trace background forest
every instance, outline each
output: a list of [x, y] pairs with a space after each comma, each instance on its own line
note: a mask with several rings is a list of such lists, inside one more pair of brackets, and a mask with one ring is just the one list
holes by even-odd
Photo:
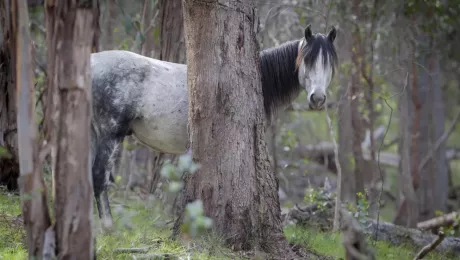
[[[373, 0], [257, 0], [260, 24], [259, 42], [261, 50], [303, 37], [305, 27], [310, 24], [314, 32], [327, 33], [333, 25], [337, 30], [335, 45], [339, 58], [339, 67], [331, 84], [326, 111], [312, 112], [305, 106], [306, 94], [304, 90], [287, 110], [278, 114], [274, 124], [269, 126], [267, 141], [280, 186], [279, 191], [286, 236], [291, 244], [306, 248], [325, 258], [338, 259], [343, 256], [342, 235], [329, 230], [332, 225], [332, 198], [339, 185], [341, 198], [359, 220], [370, 218], [406, 227], [429, 230], [437, 234], [437, 228], [444, 226], [445, 236], [451, 237], [428, 259], [451, 259], [447, 252], [450, 247], [460, 253], [457, 228], [460, 220], [457, 213], [460, 209], [460, 131], [458, 127], [460, 116], [460, 55], [458, 51], [460, 40], [460, 0], [413, 0], [395, 1]], [[153, 257], [185, 257], [191, 255], [197, 259], [214, 258], [218, 259], [242, 257], [222, 247], [220, 239], [207, 237], [194, 241], [185, 238], [186, 243], [166, 242], [181, 183], [166, 170], [181, 164], [180, 157], [154, 152], [130, 137], [125, 139], [116, 167], [114, 184], [110, 194], [118, 231], [108, 234], [98, 233], [97, 252], [101, 259], [124, 259], [134, 254], [125, 247], [141, 248]], [[181, 0], [100, 0], [98, 51], [114, 49], [129, 50], [149, 57], [180, 63], [186, 63]], [[15, 228], [20, 222], [20, 207], [16, 179], [19, 173], [15, 130], [11, 128], [9, 91], [6, 67], [1, 67], [4, 47], [0, 36], [0, 158], [0, 184], [5, 186], [0, 197], [0, 259], [25, 259], [27, 254], [22, 232]], [[46, 110], [46, 34], [43, 1], [29, 0], [30, 27], [33, 44], [37, 121], [39, 132], [44, 131], [43, 115]], [[373, 243], [377, 259], [411, 259], [423, 245], [431, 241], [413, 239]], [[200, 205], [191, 205], [190, 234], [208, 226], [207, 219], [202, 217]], [[316, 205], [320, 213], [316, 218], [305, 213], [305, 205]], [[339, 165], [335, 162], [333, 137], [337, 141]], [[45, 163], [45, 178], [48, 183], [51, 177], [49, 163]], [[5, 20], [5, 7], [0, 3], [0, 22]], [[333, 135], [331, 139], [328, 115], [332, 123]], [[2, 22], [0, 35], [4, 35], [5, 26]], [[327, 216], [324, 224], [321, 219], [325, 211]], [[448, 214], [442, 221], [434, 218]]]

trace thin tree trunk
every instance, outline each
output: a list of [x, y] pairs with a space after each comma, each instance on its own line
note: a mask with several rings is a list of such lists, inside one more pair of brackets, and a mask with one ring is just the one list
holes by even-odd
[[353, 145], [351, 135], [352, 137], [351, 110], [350, 99], [347, 93], [349, 83], [347, 78], [343, 75], [338, 95], [339, 98], [337, 111], [338, 125], [339, 160], [341, 167], [341, 198], [342, 202], [347, 202], [354, 205], [356, 202], [356, 183], [355, 179], [352, 148]]
[[59, 110], [58, 117], [51, 117], [51, 123], [55, 128], [51, 137], [54, 138], [55, 152], [55, 183], [56, 201], [55, 205], [56, 219], [56, 232], [57, 250], [61, 259], [94, 259], [94, 242], [92, 229], [93, 195], [90, 156], [91, 85], [90, 55], [97, 42], [94, 38], [98, 19], [98, 5], [96, 0], [88, 1], [82, 0], [78, 1], [46, 1], [48, 25], [51, 30], [49, 35], [48, 56], [48, 75], [53, 75], [49, 82], [49, 88], [53, 100], [61, 101], [50, 111], [53, 115]]
[[[286, 240], [283, 235], [280, 217], [280, 207], [278, 195], [278, 184], [270, 164], [265, 139], [265, 124], [260, 77], [258, 67], [258, 44], [256, 38], [258, 23], [257, 11], [253, 1], [203, 1], [183, 0], [188, 66], [189, 114], [190, 137], [193, 160], [202, 166], [194, 175], [187, 175], [182, 206], [197, 199], [204, 201], [204, 214], [213, 219], [214, 228], [234, 250], [247, 250], [255, 248], [289, 258]], [[175, 227], [176, 234], [183, 219], [183, 214], [177, 220]]]
[[8, 189], [13, 190], [17, 190], [17, 179], [19, 175], [18, 142], [17, 125], [16, 121], [15, 76], [15, 59], [16, 37], [13, 26], [11, 7], [11, 0], [6, 1], [4, 0], [0, 2], [0, 21], [2, 33], [0, 43], [0, 59], [1, 63], [0, 68], [0, 99], [0, 185], [7, 185]]
[[430, 149], [435, 149], [433, 157], [434, 163], [434, 170], [430, 172], [430, 183], [433, 187], [434, 206], [433, 211], [439, 210], [446, 213], [448, 209], [447, 205], [449, 186], [449, 163], [446, 157], [446, 146], [444, 141], [436, 149], [435, 143], [439, 140], [446, 130], [445, 127], [445, 103], [443, 97], [443, 92], [440, 81], [440, 74], [439, 53], [433, 53], [430, 58], [432, 63], [431, 70], [430, 68], [432, 80], [431, 88], [433, 101], [432, 116], [433, 135]]
[[[366, 163], [364, 159], [361, 145], [364, 139], [364, 132], [361, 113], [360, 109], [362, 93], [363, 89], [361, 81], [360, 64], [360, 60], [366, 57], [361, 56], [356, 46], [362, 45], [361, 40], [360, 31], [358, 28], [354, 28], [352, 32], [352, 44], [350, 47], [351, 57], [354, 67], [351, 72], [351, 83], [348, 92], [350, 103], [352, 131], [352, 135], [351, 136], [353, 144], [352, 146], [354, 162], [355, 180], [355, 192], [364, 192], [364, 180], [366, 172]], [[355, 15], [359, 14], [359, 1], [355, 0], [353, 3], [353, 9]]]
[[44, 158], [38, 155], [38, 142], [37, 127], [35, 123], [35, 103], [33, 77], [31, 37], [29, 31], [29, 18], [26, 0], [18, 0], [16, 1], [9, 1], [12, 27], [16, 38], [16, 78], [18, 111], [17, 115], [18, 129], [19, 156], [20, 160], [20, 177], [18, 181], [20, 186], [22, 204], [22, 208], [24, 223], [27, 235], [27, 246], [30, 259], [42, 258], [45, 238], [45, 233], [51, 224], [46, 197], [46, 191], [42, 174], [42, 165]]

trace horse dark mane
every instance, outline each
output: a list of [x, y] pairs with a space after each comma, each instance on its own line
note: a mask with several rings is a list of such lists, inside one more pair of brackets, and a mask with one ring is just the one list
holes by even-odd
[[307, 44], [302, 44], [299, 53], [299, 44], [301, 40], [295, 40], [284, 43], [277, 47], [270, 48], [262, 51], [260, 55], [260, 62], [262, 83], [265, 111], [268, 118], [276, 112], [276, 108], [284, 104], [291, 102], [299, 93], [301, 89], [298, 77], [298, 68], [303, 60], [307, 70], [312, 68], [321, 53], [323, 57], [324, 66], [331, 66], [333, 75], [334, 75], [338, 60], [335, 48], [332, 42], [324, 35], [320, 34], [316, 34]]
[[292, 98], [298, 95], [301, 89], [298, 79], [298, 74], [296, 68], [296, 59], [298, 55], [298, 49], [300, 40], [295, 40], [284, 43], [280, 46], [263, 50], [260, 55], [260, 64], [262, 85], [265, 111], [267, 116], [270, 117], [275, 112], [274, 109], [280, 105], [290, 102]]

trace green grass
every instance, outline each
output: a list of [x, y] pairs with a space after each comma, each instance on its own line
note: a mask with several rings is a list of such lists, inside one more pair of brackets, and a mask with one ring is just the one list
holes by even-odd
[[[169, 255], [188, 259], [243, 259], [241, 256], [222, 246], [221, 239], [207, 233], [202, 238], [191, 241], [175, 241], [168, 239], [171, 233], [170, 229], [165, 227], [164, 222], [169, 220], [163, 215], [161, 207], [154, 203], [136, 200], [130, 200], [123, 203], [125, 207], [120, 208], [115, 201], [112, 203], [115, 229], [112, 233], [106, 234], [101, 232], [97, 217], [95, 217], [96, 248], [98, 259], [133, 259], [133, 253], [119, 253], [114, 251], [118, 248], [149, 248], [148, 254], [164, 256]], [[21, 225], [11, 223], [11, 217], [19, 215], [21, 211], [19, 201], [19, 197], [1, 193], [0, 198], [0, 259], [17, 260], [27, 259], [27, 253], [24, 243], [24, 232]], [[325, 233], [312, 228], [306, 228], [290, 225], [285, 228], [285, 234], [289, 242], [302, 246], [321, 255], [334, 257], [338, 259], [343, 258], [344, 250], [342, 244], [342, 235], [338, 233]], [[414, 255], [419, 249], [403, 245], [396, 246], [383, 242], [377, 242], [373, 247], [376, 253], [376, 257], [383, 260], [412, 259]], [[453, 259], [439, 254], [431, 253], [426, 259], [438, 260], [447, 259]]]
[[[190, 241], [169, 240], [172, 231], [164, 226], [164, 214], [161, 214], [162, 209], [153, 203], [135, 200], [130, 200], [123, 203], [127, 207], [117, 207], [116, 203], [112, 203], [113, 210], [115, 231], [108, 233], [102, 233], [98, 219], [95, 214], [94, 232], [97, 234], [96, 239], [97, 259], [133, 259], [134, 253], [121, 253], [115, 252], [116, 249], [123, 248], [148, 248], [148, 252], [138, 255], [146, 255], [144, 254], [163, 256], [169, 255], [183, 258], [184, 259], [201, 259], [205, 260], [218, 259], [242, 259], [228, 249], [222, 246], [219, 239], [207, 233], [203, 238]], [[0, 260], [27, 259], [27, 253], [24, 242], [24, 233], [22, 225], [13, 225], [11, 222], [11, 217], [19, 215], [21, 212], [19, 197], [6, 194], [7, 193], [0, 193]]]

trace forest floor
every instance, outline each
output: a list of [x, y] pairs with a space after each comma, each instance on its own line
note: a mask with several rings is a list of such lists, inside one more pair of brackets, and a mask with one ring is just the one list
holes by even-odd
[[[171, 235], [170, 228], [165, 223], [169, 220], [162, 214], [154, 214], [161, 211], [158, 205], [138, 200], [118, 198], [113, 204], [113, 212], [116, 230], [109, 234], [103, 234], [99, 228], [95, 228], [97, 235], [96, 249], [97, 253], [97, 259], [140, 259], [146, 256], [151, 259], [250, 259], [240, 254], [223, 247], [220, 239], [206, 234], [202, 238], [187, 242], [181, 241], [173, 241], [167, 238]], [[21, 214], [19, 196], [3, 192], [0, 195], [0, 259], [17, 260], [27, 259], [27, 253], [24, 242], [24, 234], [22, 223], [14, 218]], [[328, 256], [327, 259], [343, 259], [344, 253], [342, 242], [342, 235], [338, 233], [327, 233], [311, 228], [304, 228], [289, 224], [285, 229], [285, 234], [290, 243], [301, 246], [320, 255]], [[412, 259], [419, 249], [403, 245], [396, 247], [383, 242], [374, 243], [369, 240], [375, 251], [377, 259], [393, 260]], [[127, 253], [117, 252], [123, 248], [138, 248], [146, 251], [141, 253]], [[426, 259], [454, 259], [432, 252]], [[100, 226], [96, 220], [95, 227]]]

